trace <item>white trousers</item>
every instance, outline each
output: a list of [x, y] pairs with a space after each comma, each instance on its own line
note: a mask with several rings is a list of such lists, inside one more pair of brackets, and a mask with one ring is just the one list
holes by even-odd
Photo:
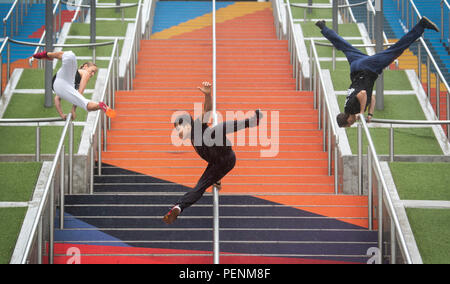
[[76, 90], [74, 86], [76, 72], [78, 71], [77, 60], [75, 55], [72, 51], [68, 51], [63, 53], [62, 60], [62, 66], [57, 73], [55, 81], [53, 87], [56, 95], [72, 104], [82, 108], [87, 111], [87, 107], [89, 100], [87, 99]]

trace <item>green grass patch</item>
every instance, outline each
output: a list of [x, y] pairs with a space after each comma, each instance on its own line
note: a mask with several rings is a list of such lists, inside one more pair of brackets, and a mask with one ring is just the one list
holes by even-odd
[[[351, 84], [350, 75], [350, 65], [346, 62], [337, 62], [335, 71], [332, 71], [332, 62], [321, 62], [321, 67], [324, 69], [329, 69], [334, 89], [337, 91], [346, 91]], [[383, 72], [384, 76], [384, 90], [394, 90], [409, 91], [413, 90], [413, 89], [405, 71], [401, 70], [386, 70]], [[374, 86], [374, 90], [376, 90], [376, 83]]]
[[[122, 11], [116, 12], [116, 9], [97, 9], [96, 14], [98, 18], [121, 18], [122, 16]], [[137, 11], [137, 7], [130, 7], [132, 8], [128, 8], [124, 9], [125, 13], [125, 18], [135, 18], [136, 16]], [[117, 3], [113, 0], [98, 0], [98, 3], [111, 3], [115, 5]], [[140, 0], [121, 0], [121, 4], [132, 3], [136, 3]]]
[[450, 210], [446, 209], [429, 209], [407, 208], [406, 210], [411, 227], [421, 255], [422, 259], [425, 264], [450, 264]]
[[0, 221], [2, 233], [0, 235], [0, 264], [8, 264], [12, 255], [25, 215], [28, 208], [0, 208]]
[[[0, 137], [7, 137], [7, 139], [0, 139], [0, 154], [36, 154], [36, 127], [14, 127], [0, 126]], [[55, 154], [62, 133], [63, 127], [55, 126], [45, 126], [41, 128], [41, 154]], [[80, 144], [83, 127], [78, 127], [74, 127], [74, 152], [76, 153]], [[65, 146], [66, 144], [66, 153], [68, 153], [68, 137], [66, 137]]]
[[[309, 19], [327, 19], [332, 18], [332, 9], [312, 9], [310, 14], [309, 12], [308, 14], [308, 9], [301, 8], [299, 7], [295, 7], [291, 6], [291, 9], [293, 16], [294, 19], [304, 19], [305, 17], [305, 9], [306, 11], [306, 18]], [[301, 4], [308, 4], [308, 0], [293, 0], [289, 2], [292, 4], [296, 3]], [[330, 4], [330, 0], [314, 0], [314, 4]]]
[[450, 163], [417, 163], [395, 162], [390, 164], [390, 166], [397, 189], [398, 192], [401, 199], [410, 200], [450, 200], [450, 192], [449, 188], [450, 182]]
[[[125, 36], [128, 25], [123, 23], [122, 21], [96, 21], [96, 36]], [[68, 35], [77, 36], [83, 35], [86, 36], [90, 36], [90, 25], [82, 23], [72, 23], [71, 28]]]
[[[442, 151], [431, 128], [400, 128], [395, 130], [394, 143], [394, 155], [443, 155]], [[371, 128], [370, 132], [378, 155], [389, 155], [389, 129], [383, 128]], [[353, 154], [357, 153], [357, 128], [350, 128], [346, 130], [351, 150]], [[363, 153], [366, 154], [368, 145], [366, 136], [363, 133]]]
[[[324, 38], [320, 30], [315, 24], [315, 22], [302, 22], [301, 25], [303, 31], [304, 37], [308, 38], [311, 37], [320, 37]], [[339, 27], [339, 35], [343, 37], [360, 37], [361, 35], [357, 25], [355, 24], [340, 24]]]
[[[426, 118], [421, 108], [418, 100], [415, 95], [384, 95], [384, 110], [375, 110], [374, 114], [376, 118], [384, 119], [401, 120], [425, 120]], [[339, 106], [341, 111], [343, 111], [346, 98], [345, 94], [337, 96]]]
[[[55, 107], [48, 108], [44, 107], [45, 94], [19, 94], [15, 93], [12, 98], [5, 113], [3, 118], [37, 118], [56, 117], [60, 117]], [[78, 107], [76, 113], [77, 116], [75, 121], [86, 121], [87, 115], [87, 111]], [[73, 105], [64, 100], [61, 100], [61, 104], [63, 112], [67, 114], [71, 111]], [[90, 94], [85, 95], [89, 99], [93, 96]]]
[[[67, 51], [71, 50], [78, 56], [88, 56], [93, 57], [93, 49], [89, 47], [71, 47], [63, 49], [63, 51]], [[96, 47], [96, 57], [102, 56], [103, 57], [110, 57], [112, 53], [113, 45], [108, 45], [106, 46], [102, 46]], [[86, 39], [67, 39], [64, 44], [88, 44], [91, 42]], [[123, 40], [119, 40], [119, 51], [121, 51], [123, 46]], [[110, 40], [98, 40], [95, 42], [100, 43], [105, 42], [109, 42], [113, 41], [112, 39]], [[107, 68], [109, 61], [107, 61], [101, 66], [98, 68]], [[103, 60], [96, 60], [96, 64], [101, 62]], [[79, 66], [81, 66], [84, 62], [79, 61]]]
[[21, 163], [11, 162], [0, 163], [0, 201], [5, 202], [26, 202], [31, 200], [31, 197], [38, 179], [42, 164], [41, 163], [25, 162]]

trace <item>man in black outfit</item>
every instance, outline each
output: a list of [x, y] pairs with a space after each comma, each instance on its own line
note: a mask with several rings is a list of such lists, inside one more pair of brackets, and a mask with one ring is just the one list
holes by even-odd
[[348, 91], [347, 99], [345, 104], [344, 113], [340, 113], [337, 117], [337, 122], [340, 127], [350, 127], [358, 119], [359, 114], [363, 114], [369, 107], [368, 118], [369, 123], [373, 115], [375, 104], [375, 97], [372, 97], [373, 88], [379, 74], [387, 67], [418, 39], [419, 39], [427, 28], [439, 32], [439, 28], [427, 18], [423, 17], [416, 26], [395, 44], [389, 48], [372, 56], [367, 55], [355, 48], [341, 37], [334, 31], [325, 26], [325, 21], [319, 21], [315, 24], [321, 29], [323, 35], [339, 50], [344, 52], [350, 65], [351, 73], [350, 75], [352, 83]]
[[200, 157], [208, 162], [208, 166], [193, 190], [185, 194], [172, 208], [164, 217], [163, 221], [168, 224], [172, 224], [183, 210], [191, 206], [201, 198], [206, 190], [213, 185], [220, 189], [221, 187], [220, 180], [235, 167], [236, 160], [236, 156], [231, 146], [231, 142], [227, 139], [226, 134], [235, 132], [250, 127], [256, 127], [263, 116], [260, 110], [256, 110], [255, 114], [252, 118], [239, 121], [230, 121], [219, 124], [211, 128], [207, 123], [210, 117], [212, 109], [211, 84], [207, 82], [203, 82], [203, 86], [198, 89], [205, 94], [205, 102], [202, 117], [198, 118], [194, 121], [190, 115], [182, 115], [176, 118], [174, 125], [181, 139], [190, 139], [195, 150]]

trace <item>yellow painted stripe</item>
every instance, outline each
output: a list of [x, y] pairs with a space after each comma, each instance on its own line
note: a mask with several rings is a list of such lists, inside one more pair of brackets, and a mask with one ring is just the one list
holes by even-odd
[[[224, 8], [218, 9], [216, 12], [216, 23], [222, 23], [228, 20], [230, 20], [270, 8], [271, 10], [271, 6], [270, 2], [250, 3], [241, 3], [243, 2], [233, 4]], [[207, 27], [212, 25], [212, 12], [180, 24], [152, 35], [151, 39], [169, 39], [172, 37]]]

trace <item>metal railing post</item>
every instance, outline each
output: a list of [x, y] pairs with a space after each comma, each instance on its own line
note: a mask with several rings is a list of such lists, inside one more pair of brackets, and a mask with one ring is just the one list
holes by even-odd
[[390, 162], [393, 162], [394, 160], [394, 128], [392, 124], [390, 125], [389, 146], [389, 152]]
[[69, 185], [69, 194], [73, 194], [73, 169], [74, 171], [73, 162], [74, 142], [74, 128], [73, 121], [70, 121], [69, 126], [69, 177], [68, 183]]
[[357, 128], [357, 134], [358, 154], [358, 194], [361, 195], [363, 194], [362, 183], [363, 178], [362, 159], [362, 151], [362, 128], [361, 123], [358, 123]]
[[367, 166], [368, 172], [368, 229], [373, 231], [373, 191], [372, 162], [372, 155], [370, 149], [370, 147], [368, 147], [367, 162], [368, 168]]
[[60, 230], [64, 229], [64, 215], [65, 189], [65, 161], [64, 163], [65, 157], [65, 147], [63, 144], [62, 149], [60, 156]]
[[38, 125], [36, 128], [36, 145], [35, 158], [36, 162], [40, 162], [40, 158], [41, 154], [40, 152], [41, 146], [40, 148], [41, 140], [41, 130], [39, 124]]
[[[219, 215], [219, 192], [218, 188], [214, 186], [213, 189], [213, 264], [220, 264], [220, 239], [219, 232], [220, 234]], [[212, 15], [213, 43], [212, 41], [213, 51], [213, 64], [212, 68], [213, 76], [213, 122], [214, 126], [217, 125], [216, 101], [217, 97], [217, 91], [216, 68], [217, 64], [216, 57], [217, 52], [216, 45], [216, 2], [217, 1], [213, 0]]]

